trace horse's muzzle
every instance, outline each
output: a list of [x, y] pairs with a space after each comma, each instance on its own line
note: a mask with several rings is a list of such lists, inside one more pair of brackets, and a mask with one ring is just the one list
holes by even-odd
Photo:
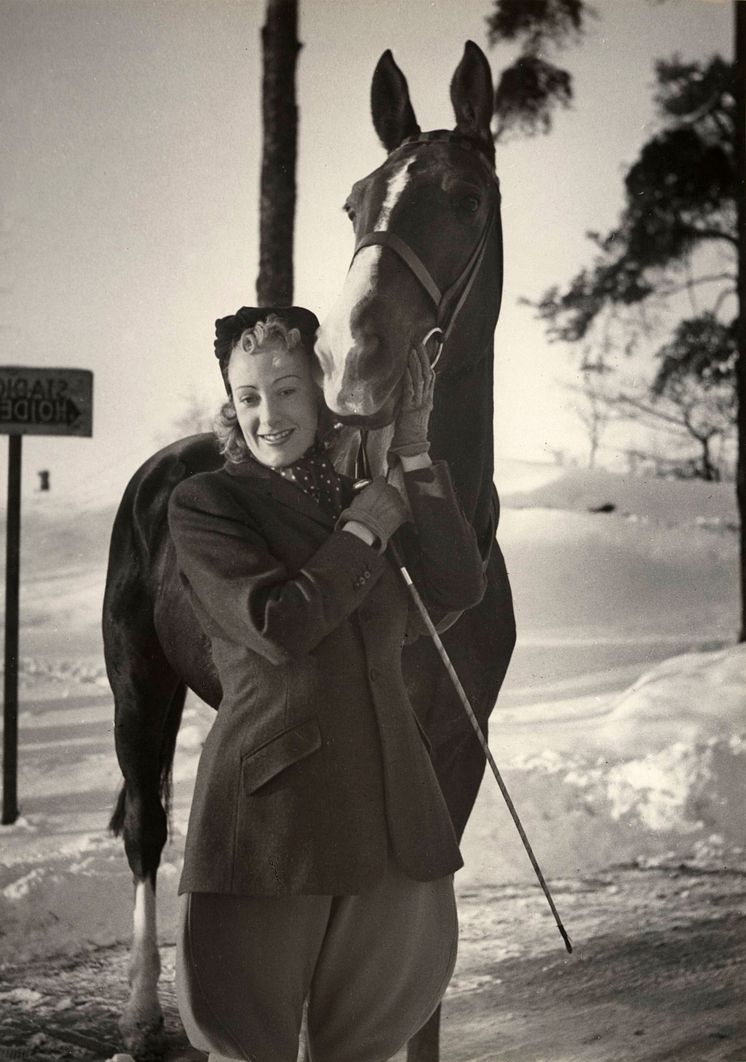
[[368, 386], [362, 385], [338, 389], [333, 384], [329, 386], [325, 385], [325, 400], [328, 407], [339, 420], [346, 424], [375, 428], [382, 427], [392, 422], [396, 406], [396, 396], [390, 393], [385, 393], [381, 396]]

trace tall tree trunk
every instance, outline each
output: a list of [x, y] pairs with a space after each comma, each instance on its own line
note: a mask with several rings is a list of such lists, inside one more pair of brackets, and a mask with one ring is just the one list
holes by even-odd
[[738, 218], [738, 351], [736, 367], [738, 452], [737, 469], [737, 494], [740, 519], [740, 564], [741, 620], [740, 641], [746, 641], [746, 1], [734, 0], [735, 60], [736, 127], [735, 150], [736, 179], [740, 186], [740, 192], [736, 195]]
[[260, 193], [260, 258], [257, 282], [257, 300], [259, 305], [291, 305], [293, 298], [293, 244], [296, 198], [297, 125], [298, 119], [296, 100], [296, 65], [300, 44], [297, 39], [298, 0], [267, 0], [265, 24], [262, 29], [263, 63], [262, 94], [263, 150]]

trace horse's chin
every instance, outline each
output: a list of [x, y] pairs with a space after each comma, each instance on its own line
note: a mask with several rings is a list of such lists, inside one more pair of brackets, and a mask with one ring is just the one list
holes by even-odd
[[395, 416], [400, 396], [398, 386], [393, 392], [387, 395], [377, 409], [369, 413], [343, 413], [330, 406], [330, 411], [334, 421], [348, 427], [354, 427], [372, 430], [383, 428], [393, 423]]
[[347, 427], [357, 427], [369, 430], [374, 430], [383, 428], [391, 424], [394, 420], [395, 404], [392, 400], [374, 414], [364, 416], [352, 415], [340, 415], [335, 413], [334, 417], [337, 422]]

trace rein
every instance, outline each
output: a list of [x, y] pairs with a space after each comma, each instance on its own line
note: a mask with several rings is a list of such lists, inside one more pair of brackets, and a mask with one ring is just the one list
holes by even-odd
[[[431, 364], [435, 368], [479, 272], [493, 231], [500, 228], [499, 205], [500, 199], [499, 180], [482, 153], [468, 140], [455, 134], [444, 131], [417, 135], [407, 139], [396, 150], [421, 148], [429, 143], [446, 141], [473, 153], [484, 163], [486, 171], [497, 187], [497, 202], [493, 202], [481, 233], [464, 267], [457, 278], [442, 292], [424, 262], [402, 238], [390, 230], [376, 230], [362, 236], [355, 247], [353, 259], [362, 248], [370, 246], [383, 246], [394, 252], [410, 270], [433, 303], [436, 311], [436, 323], [421, 341], [423, 347], [433, 336], [438, 335], [436, 354]], [[502, 292], [502, 239], [500, 239], [500, 278], [498, 294], [498, 313]]]

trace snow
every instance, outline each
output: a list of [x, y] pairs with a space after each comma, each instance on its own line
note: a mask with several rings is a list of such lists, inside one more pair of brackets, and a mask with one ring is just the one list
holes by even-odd
[[737, 515], [734, 485], [726, 482], [710, 483], [700, 480], [682, 480], [626, 475], [600, 470], [564, 470], [548, 465], [513, 462], [508, 466], [504, 480], [498, 480], [504, 505], [513, 508], [546, 508], [589, 511], [611, 503], [617, 512], [644, 522], [651, 520], [678, 526], [696, 525], [700, 526], [737, 525]]
[[[719, 651], [675, 658], [648, 671], [638, 683], [612, 700], [608, 710], [588, 715], [586, 703], [563, 704], [558, 718], [536, 717], [493, 727], [491, 746], [541, 865], [553, 877], [571, 877], [619, 864], [650, 866], [660, 863], [687, 864], [701, 869], [746, 868], [746, 817], [746, 645]], [[489, 777], [484, 783], [463, 844], [467, 866], [462, 876], [470, 886], [497, 881], [531, 880], [532, 870], [514, 835], [496, 788]], [[723, 696], [716, 716], [711, 701], [700, 696], [702, 688], [717, 688], [720, 679]], [[692, 678], [688, 688], [677, 673], [679, 668]], [[521, 751], [538, 732], [533, 751]]]
[[[569, 889], [578, 878], [620, 864], [644, 867], [685, 863], [698, 868], [746, 868], [746, 647], [733, 644], [737, 621], [737, 542], [732, 487], [563, 471], [554, 467], [515, 462], [499, 466], [499, 478], [508, 486], [499, 535], [513, 581], [519, 629], [519, 645], [491, 724], [490, 744], [547, 878]], [[130, 938], [132, 885], [121, 842], [108, 836], [106, 825], [120, 782], [113, 746], [113, 711], [101, 657], [99, 623], [111, 509], [72, 514], [46, 498], [25, 512], [22, 576], [20, 819], [0, 830], [0, 962], [81, 950]], [[465, 867], [456, 878], [462, 897], [485, 888], [528, 882], [533, 874], [493, 779], [486, 776], [463, 842]], [[172, 832], [159, 873], [159, 927], [162, 940], [173, 940], [178, 875], [195, 768], [214, 714], [191, 696], [177, 744]], [[608, 501], [617, 507], [613, 513], [588, 512]]]

